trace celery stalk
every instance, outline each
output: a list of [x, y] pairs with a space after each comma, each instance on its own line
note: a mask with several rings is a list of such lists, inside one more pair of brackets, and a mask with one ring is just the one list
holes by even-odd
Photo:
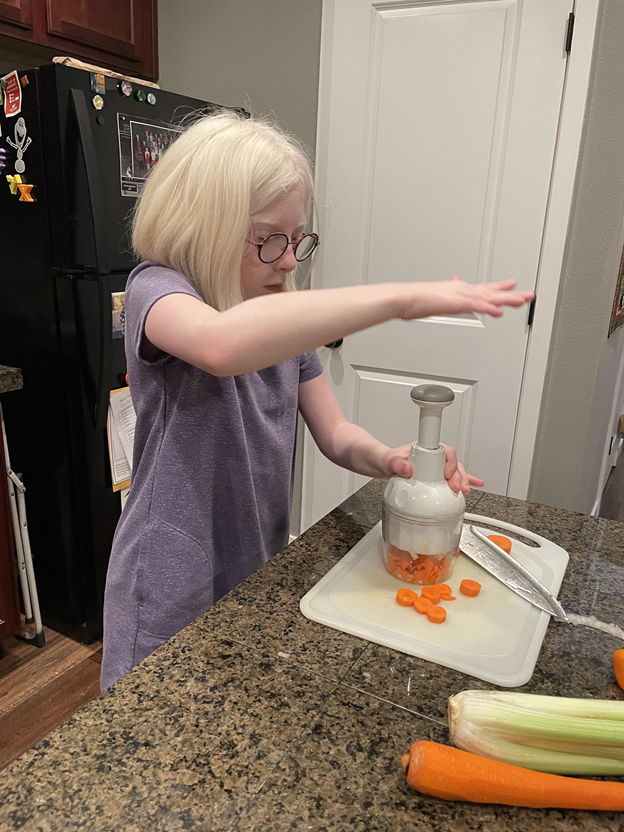
[[491, 700], [533, 711], [599, 719], [624, 720], [624, 700], [610, 700], [574, 698], [551, 696], [495, 690], [468, 690], [455, 695], [452, 699], [477, 698], [482, 701]]
[[462, 692], [449, 699], [449, 728], [452, 741], [459, 748], [506, 762], [542, 771], [563, 774], [624, 775], [624, 702], [616, 701], [569, 699], [508, 692], [471, 690]]

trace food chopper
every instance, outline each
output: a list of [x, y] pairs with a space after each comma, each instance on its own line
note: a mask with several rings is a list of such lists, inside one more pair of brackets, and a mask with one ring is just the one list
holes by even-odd
[[411, 398], [420, 408], [418, 439], [412, 446], [409, 457], [414, 472], [410, 478], [395, 476], [389, 480], [385, 489], [382, 506], [382, 531], [385, 566], [388, 572], [400, 580], [415, 584], [428, 585], [446, 581], [450, 577], [458, 551], [465, 507], [464, 494], [452, 491], [444, 477], [445, 449], [439, 442], [442, 412], [456, 397], [451, 389], [443, 385], [423, 384], [411, 389]]

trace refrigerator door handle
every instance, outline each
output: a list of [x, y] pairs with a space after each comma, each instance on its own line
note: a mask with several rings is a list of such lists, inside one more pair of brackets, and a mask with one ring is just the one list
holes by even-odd
[[[110, 384], [113, 359], [112, 302], [107, 279], [97, 278], [97, 308], [92, 320], [93, 325], [97, 320], [97, 351], [93, 357], [96, 361], [89, 361], [88, 334], [80, 302], [80, 281], [73, 281], [76, 316], [76, 330], [79, 356], [88, 411], [95, 430], [105, 429], [107, 419], [110, 394]], [[87, 279], [92, 288], [95, 280]], [[93, 338], [95, 326], [90, 331]]]
[[106, 281], [98, 279], [99, 323], [100, 327], [99, 340], [100, 344], [99, 379], [96, 389], [96, 398], [93, 416], [95, 430], [104, 429], [107, 420], [110, 395], [110, 384], [112, 360], [112, 303], [110, 294], [106, 288]]
[[78, 129], [78, 135], [82, 149], [91, 213], [96, 264], [95, 268], [96, 274], [108, 274], [110, 270], [108, 264], [106, 230], [106, 211], [97, 154], [85, 98], [83, 91], [71, 88], [71, 95], [74, 113]]

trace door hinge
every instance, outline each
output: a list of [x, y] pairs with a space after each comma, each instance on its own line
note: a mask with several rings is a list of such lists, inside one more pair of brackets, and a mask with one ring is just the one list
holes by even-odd
[[536, 297], [534, 297], [530, 304], [528, 313], [527, 324], [530, 328], [533, 323], [536, 301]]
[[570, 54], [572, 42], [574, 27], [575, 19], [575, 15], [573, 11], [569, 15], [568, 20], [565, 39], [565, 52]]

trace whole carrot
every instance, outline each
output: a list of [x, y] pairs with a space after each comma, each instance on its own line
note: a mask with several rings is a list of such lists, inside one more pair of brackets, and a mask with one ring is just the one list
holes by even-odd
[[620, 811], [624, 810], [624, 783], [587, 780], [538, 772], [487, 758], [445, 745], [427, 741], [412, 744], [409, 754], [404, 755], [401, 762], [410, 786], [421, 793], [447, 800], [510, 805], [522, 807]]
[[620, 688], [624, 689], [624, 649], [618, 649], [613, 654], [613, 664], [616, 680]]

